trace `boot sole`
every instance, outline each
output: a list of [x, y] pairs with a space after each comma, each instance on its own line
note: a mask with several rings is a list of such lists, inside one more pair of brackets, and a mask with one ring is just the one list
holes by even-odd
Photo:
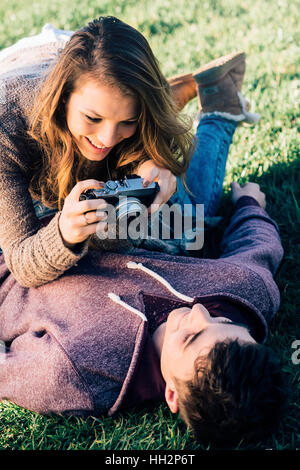
[[230, 69], [231, 69], [243, 60], [245, 60], [246, 55], [243, 51], [238, 53], [233, 53], [222, 57], [210, 62], [204, 66], [199, 68], [196, 72], [192, 74], [198, 85], [205, 85], [213, 83], [223, 78], [223, 76], [227, 74]]

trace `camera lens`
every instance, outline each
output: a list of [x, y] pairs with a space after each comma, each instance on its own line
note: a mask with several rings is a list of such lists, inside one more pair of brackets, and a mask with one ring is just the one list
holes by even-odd
[[[143, 205], [139, 199], [132, 197], [126, 198], [120, 198], [120, 199], [116, 207], [115, 205], [116, 215], [116, 220], [118, 229], [118, 233], [121, 238], [127, 238], [127, 236], [133, 240], [138, 240], [146, 237], [147, 233], [148, 221], [148, 216], [146, 207]], [[130, 223], [138, 218], [137, 223], [132, 224]]]
[[144, 208], [140, 201], [138, 199], [130, 197], [131, 198], [128, 198], [120, 199], [119, 203], [117, 204], [115, 208], [116, 212], [116, 219], [119, 224], [124, 218], [125, 218], [127, 222], [128, 223], [142, 213]]

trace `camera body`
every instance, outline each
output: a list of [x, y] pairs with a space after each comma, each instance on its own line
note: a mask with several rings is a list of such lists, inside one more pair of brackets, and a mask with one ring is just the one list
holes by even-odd
[[99, 189], [90, 189], [80, 194], [80, 200], [93, 199], [102, 199], [115, 208], [117, 221], [126, 216], [126, 218], [134, 218], [143, 212], [145, 206], [149, 207], [153, 201], [156, 195], [159, 191], [159, 185], [155, 182], [146, 187], [143, 187], [143, 179], [136, 175], [131, 175], [119, 180], [110, 180], [106, 182], [103, 188]]

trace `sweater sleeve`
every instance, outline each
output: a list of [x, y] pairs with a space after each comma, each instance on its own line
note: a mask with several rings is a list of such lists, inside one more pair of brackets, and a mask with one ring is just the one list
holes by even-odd
[[29, 176], [26, 170], [26, 148], [19, 143], [18, 136], [14, 134], [14, 130], [5, 125], [5, 118], [0, 124], [0, 244], [7, 267], [22, 286], [27, 287], [36, 287], [47, 283], [57, 278], [79, 261], [88, 252], [88, 239], [78, 252], [73, 252], [64, 245], [58, 226], [60, 211], [54, 216], [47, 226], [41, 227], [40, 221], [36, 216], [31, 196], [28, 189], [29, 181]]
[[40, 222], [35, 214], [32, 202], [23, 177], [17, 171], [8, 173], [1, 164], [0, 175], [0, 245], [2, 249], [7, 267], [22, 286], [27, 287], [36, 287], [47, 283], [57, 278], [82, 258], [88, 250], [87, 241], [82, 247], [76, 254], [65, 246], [61, 237], [58, 224], [60, 212], [55, 215], [47, 226], [40, 228]]
[[278, 226], [260, 206], [256, 204], [248, 204], [244, 199], [244, 203], [238, 204], [229, 225], [224, 234], [221, 245], [222, 253], [221, 258], [229, 262], [241, 264], [245, 264], [250, 268], [260, 273], [267, 272], [274, 276], [278, 268], [283, 256], [283, 249], [280, 238]]

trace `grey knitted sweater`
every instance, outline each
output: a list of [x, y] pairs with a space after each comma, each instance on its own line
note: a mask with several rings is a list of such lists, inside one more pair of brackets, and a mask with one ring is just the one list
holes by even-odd
[[[30, 180], [42, 157], [38, 148], [29, 138], [24, 139], [28, 126], [30, 113], [37, 92], [52, 66], [58, 59], [59, 51], [65, 46], [65, 42], [58, 41], [41, 46], [27, 48], [21, 53], [13, 53], [0, 60], [0, 244], [7, 266], [21, 285], [37, 287], [55, 279], [77, 263], [88, 251], [89, 247], [100, 249], [131, 250], [131, 245], [129, 241], [111, 240], [100, 241], [98, 237], [91, 236], [77, 248], [72, 251], [64, 245], [59, 229], [58, 223], [60, 215], [58, 208], [47, 211], [56, 215], [47, 226], [43, 226], [39, 218], [40, 198], [38, 194], [33, 197], [28, 188]], [[95, 162], [86, 160], [82, 173], [84, 179], [94, 178], [101, 179], [103, 166], [102, 162]]]
[[87, 241], [82, 247], [81, 252], [75, 253], [65, 246], [61, 237], [58, 225], [59, 211], [48, 226], [42, 228], [34, 208], [34, 201], [28, 190], [29, 181], [34, 171], [33, 165], [39, 157], [38, 152], [33, 153], [32, 148], [24, 138], [28, 125], [28, 119], [36, 93], [45, 77], [50, 64], [56, 60], [59, 47], [65, 43], [54, 43], [38, 47], [28, 48], [21, 54], [11, 55], [0, 63], [0, 245], [8, 267], [18, 281], [25, 286], [38, 286], [55, 279], [78, 261], [87, 251]]

